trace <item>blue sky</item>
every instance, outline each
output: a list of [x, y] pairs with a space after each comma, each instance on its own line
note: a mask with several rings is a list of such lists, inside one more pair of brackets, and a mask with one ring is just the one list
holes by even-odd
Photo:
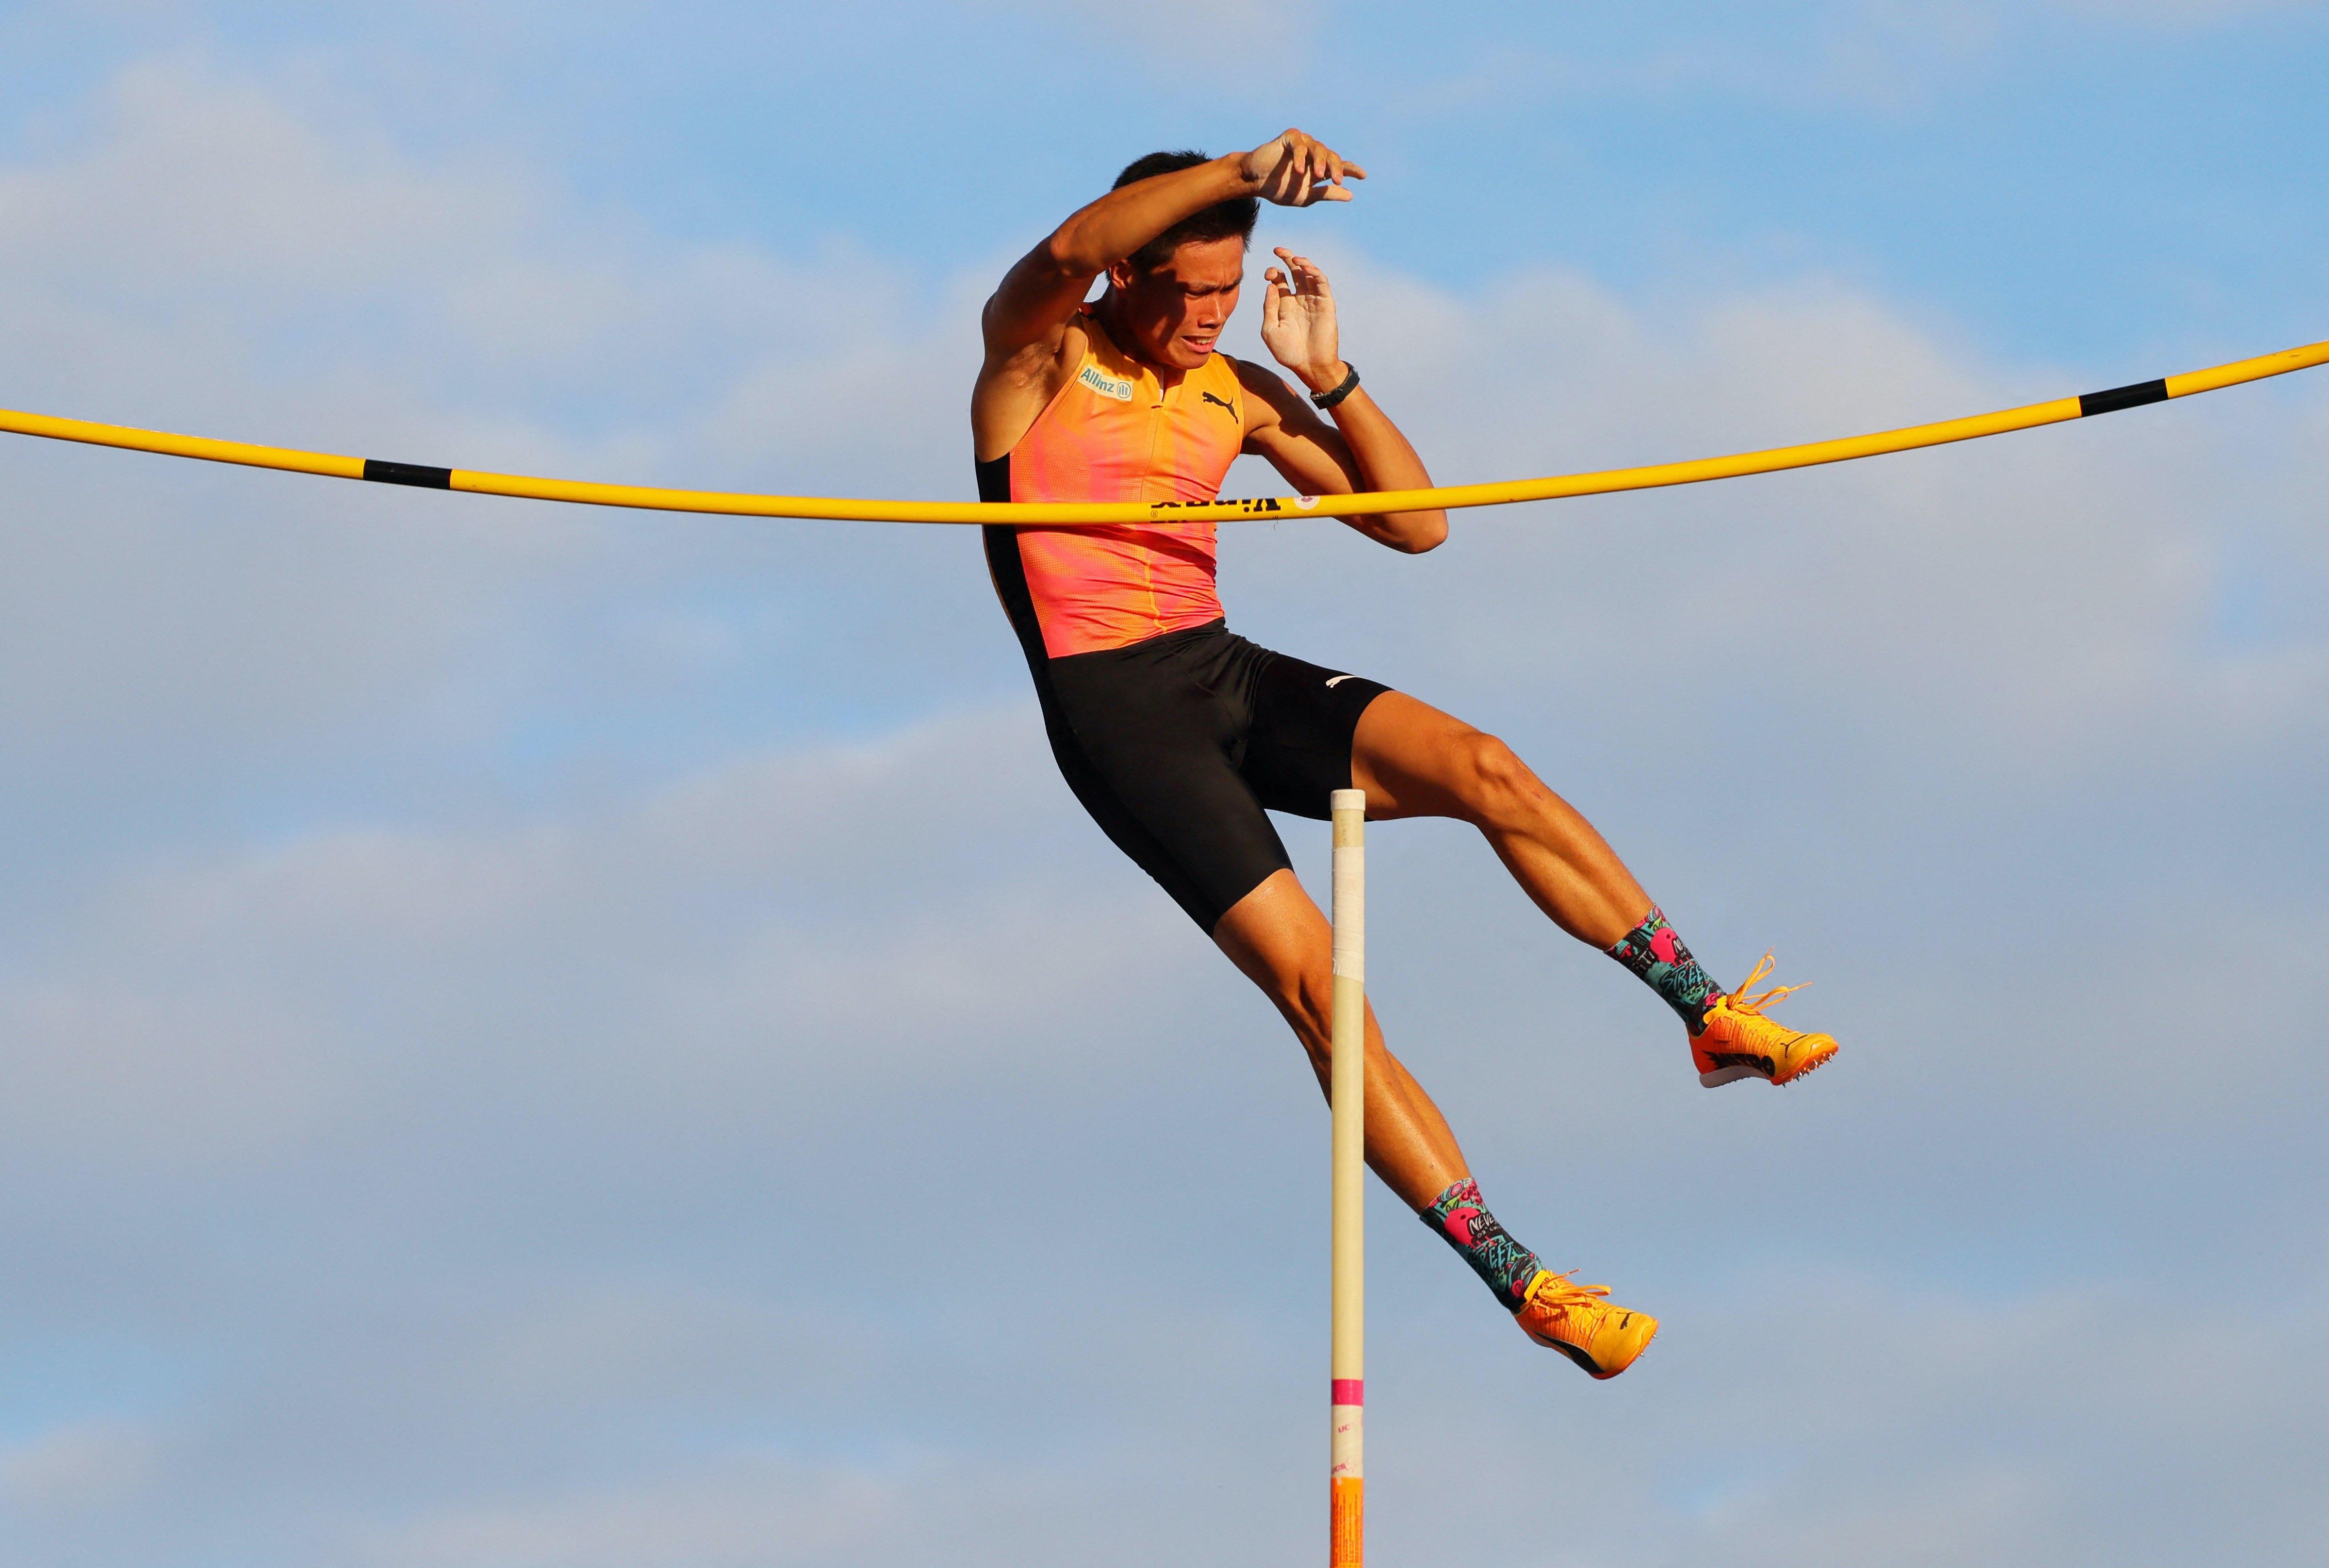
[[581, 200], [616, 203], [675, 235], [741, 239], [796, 256], [844, 236], [908, 259], [928, 278], [1022, 237], [1023, 203], [1073, 200], [1091, 179], [1089, 143], [1055, 132], [1052, 104], [1013, 84], [1057, 81], [1094, 130], [1146, 140], [1246, 141], [1258, 95], [1282, 118], [1346, 122], [1386, 177], [1345, 225], [1376, 256], [1434, 280], [1466, 284], [1559, 258], [1643, 283], [1702, 283], [1817, 267], [1864, 277], [1954, 317], [2004, 352], [2109, 352], [2142, 321], [2259, 331], [2289, 324], [2270, 300], [2303, 296], [2323, 235], [2318, 210], [2285, 197], [2320, 177], [2324, 111], [2310, 83], [2323, 24], [2314, 5], [2201, 4], [1669, 5], [1646, 17], [1535, 6], [1286, 5], [1259, 17], [1219, 3], [1144, 22], [1137, 9], [1043, 4], [832, 13], [761, 6], [386, 7], [354, 23], [295, 6], [21, 7], [5, 77], [33, 125], [71, 126], [124, 59], [174, 47], [308, 78], [326, 96], [393, 112], [401, 146], [532, 158]]
[[[28, 1564], [621, 1565], [1271, 1562], [1319, 1545], [1325, 1120], [1276, 1019], [1079, 814], [1051, 771], [1015, 652], [964, 532], [600, 513], [345, 485], [15, 440], [0, 448], [0, 1538]], [[1768, 946], [1845, 1054], [1798, 1090], [1699, 1092], [1669, 1017], [1616, 967], [1548, 931], [1466, 831], [1408, 823], [1376, 832], [1373, 987], [1394, 1042], [1450, 1113], [1498, 1212], [1525, 1241], [1667, 1322], [1639, 1368], [1603, 1385], [1522, 1343], [1454, 1260], [1379, 1194], [1372, 1211], [1372, 1467], [1381, 1555], [1460, 1564], [2317, 1562], [2322, 1548], [2324, 1082], [2314, 1000], [2329, 923], [2327, 382], [2304, 376], [2063, 428], [1794, 476], [1469, 516], [1435, 555], [1397, 559], [1328, 525], [1251, 527], [1223, 541], [1231, 624], [1268, 643], [1375, 674], [1502, 733], [1600, 824], [1717, 970], [1735, 978]], [[2329, 7], [2189, 1], [1569, 9], [1025, 4], [974, 7], [20, 5], [0, 14], [0, 405], [424, 462], [817, 493], [966, 494], [975, 307], [1009, 258], [1152, 146], [1235, 146], [1300, 122], [1373, 169], [1355, 203], [1264, 221], [1334, 271], [1351, 355], [1447, 480], [1508, 477], [1839, 435], [2146, 378], [2324, 336]], [[1324, 829], [1285, 823], [1310, 878]]]

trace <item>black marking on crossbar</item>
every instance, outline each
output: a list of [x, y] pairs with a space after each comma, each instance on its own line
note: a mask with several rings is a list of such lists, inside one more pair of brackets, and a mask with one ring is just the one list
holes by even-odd
[[1243, 514], [1257, 515], [1278, 513], [1286, 509], [1282, 499], [1276, 497], [1252, 498], [1231, 498], [1223, 497], [1210, 501], [1181, 502], [1159, 502], [1149, 503], [1152, 513], [1160, 514], [1184, 508], [1212, 506], [1231, 506], [1239, 508]]
[[449, 489], [452, 472], [449, 468], [365, 459], [362, 477], [366, 481], [427, 488]]
[[2165, 380], [2162, 379], [2080, 395], [2079, 401], [2081, 417], [2097, 415], [2166, 400], [2168, 397]]

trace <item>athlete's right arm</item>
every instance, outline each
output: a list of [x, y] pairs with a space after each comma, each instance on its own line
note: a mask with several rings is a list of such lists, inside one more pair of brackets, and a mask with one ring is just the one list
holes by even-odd
[[1352, 199], [1344, 178], [1365, 178], [1363, 171], [1298, 129], [1288, 129], [1259, 148], [1125, 185], [1078, 211], [1012, 268], [983, 310], [984, 361], [974, 390], [973, 424], [977, 455], [983, 461], [1010, 449], [1059, 389], [1070, 324], [1096, 277], [1181, 221], [1222, 201], [1252, 196], [1291, 207]]

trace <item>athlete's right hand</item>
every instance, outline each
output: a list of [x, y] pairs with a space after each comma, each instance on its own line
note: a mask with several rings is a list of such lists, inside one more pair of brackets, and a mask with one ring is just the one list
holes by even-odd
[[1295, 128], [1289, 128], [1244, 156], [1241, 168], [1246, 179], [1257, 186], [1256, 194], [1276, 204], [1302, 208], [1321, 201], [1351, 201], [1353, 193], [1342, 183], [1345, 178], [1365, 179], [1365, 172], [1313, 137]]

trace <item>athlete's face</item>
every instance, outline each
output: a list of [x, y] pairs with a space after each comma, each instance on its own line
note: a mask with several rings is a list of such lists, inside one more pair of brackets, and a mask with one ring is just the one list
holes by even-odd
[[1245, 261], [1245, 241], [1234, 236], [1216, 240], [1187, 241], [1177, 248], [1165, 264], [1151, 271], [1137, 271], [1127, 261], [1110, 269], [1110, 282], [1119, 299], [1116, 323], [1132, 340], [1128, 346], [1154, 363], [1183, 370], [1196, 370], [1216, 348], [1218, 338], [1237, 305]]

